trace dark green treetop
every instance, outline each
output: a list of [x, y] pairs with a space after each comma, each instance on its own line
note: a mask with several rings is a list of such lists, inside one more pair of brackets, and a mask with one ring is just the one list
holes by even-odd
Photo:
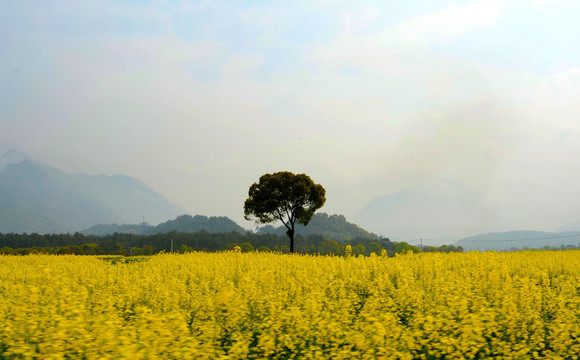
[[304, 174], [296, 174], [285, 171], [262, 175], [257, 183], [252, 184], [249, 189], [249, 195], [244, 204], [245, 219], [249, 220], [253, 217], [258, 223], [270, 223], [278, 220], [282, 222], [287, 229], [286, 233], [290, 239], [290, 252], [294, 252], [294, 243], [295, 223], [307, 225], [312, 218], [316, 210], [322, 207], [326, 201], [324, 188], [319, 184], [315, 184], [310, 177]]

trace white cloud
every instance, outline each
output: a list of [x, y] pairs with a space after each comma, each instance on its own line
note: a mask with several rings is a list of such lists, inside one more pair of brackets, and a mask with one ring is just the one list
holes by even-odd
[[458, 37], [473, 31], [481, 30], [494, 26], [503, 15], [503, 8], [506, 0], [480, 0], [463, 5], [454, 5], [447, 9], [425, 14], [418, 15], [400, 23], [391, 30], [385, 37], [394, 37], [403, 42], [411, 42], [418, 43], [422, 45], [432, 41], [452, 41]]
[[[310, 54], [320, 65], [322, 71], [326, 70], [335, 72], [345, 67], [359, 69], [364, 73], [375, 72], [371, 76], [384, 76], [385, 86], [392, 82], [394, 76], [399, 86], [417, 87], [416, 95], [421, 98], [423, 89], [419, 84], [428, 85], [430, 96], [445, 97], [441, 90], [456, 87], [460, 90], [455, 92], [465, 94], [465, 86], [472, 88], [467, 91], [486, 91], [486, 81], [482, 76], [482, 67], [476, 62], [468, 63], [430, 52], [428, 47], [432, 42], [451, 41], [470, 32], [484, 29], [493, 26], [503, 15], [503, 1], [478, 1], [430, 13], [418, 15], [402, 21], [392, 26], [385, 27], [381, 32], [363, 36], [356, 36], [348, 31], [344, 32], [329, 45], [312, 48]], [[397, 92], [406, 92], [406, 87]], [[477, 86], [474, 90], [470, 84]]]
[[551, 5], [557, 3], [561, 3], [569, 0], [531, 0], [531, 3], [535, 6], [541, 7], [542, 6]]
[[376, 7], [368, 6], [362, 6], [358, 11], [348, 10], [343, 12], [341, 16], [341, 22], [345, 30], [350, 33], [356, 32], [367, 29], [372, 23], [376, 21], [379, 15], [379, 11]]

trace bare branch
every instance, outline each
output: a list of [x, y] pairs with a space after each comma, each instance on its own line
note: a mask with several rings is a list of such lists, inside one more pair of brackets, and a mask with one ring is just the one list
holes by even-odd
[[293, 217], [294, 213], [291, 210], [289, 211], [287, 206], [285, 204], [284, 209], [286, 213], [286, 215], [290, 223], [294, 223]]
[[290, 230], [291, 229], [288, 224], [284, 221], [284, 218], [279, 210], [278, 209], [274, 215], [273, 213], [273, 216], [279, 219], [283, 224], [286, 228]]

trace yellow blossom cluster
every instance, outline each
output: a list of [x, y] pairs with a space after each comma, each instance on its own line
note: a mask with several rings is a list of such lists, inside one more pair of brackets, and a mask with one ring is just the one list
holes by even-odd
[[107, 262], [94, 256], [0, 256], [0, 359], [486, 359], [490, 358], [517, 359], [578, 359], [580, 352], [580, 251], [499, 253], [491, 252], [406, 254], [390, 258], [383, 256], [359, 257], [335, 257], [231, 252], [220, 253], [160, 254], [138, 262]]

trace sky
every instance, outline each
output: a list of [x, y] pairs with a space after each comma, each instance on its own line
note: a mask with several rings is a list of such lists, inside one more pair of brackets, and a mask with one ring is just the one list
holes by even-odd
[[505, 209], [511, 229], [554, 230], [563, 224], [580, 221], [580, 51], [580, 3], [573, 0], [523, 0], [277, 1], [61, 1], [3, 0], [0, 15], [0, 151], [15, 149], [66, 172], [111, 175], [119, 173], [134, 176], [192, 215], [228, 216], [248, 229], [255, 225], [243, 220], [243, 205], [249, 186], [263, 174], [284, 170], [306, 174], [326, 188], [328, 200], [321, 211], [353, 218], [372, 198], [387, 195], [409, 186], [425, 184], [442, 179], [452, 179], [482, 193]]

